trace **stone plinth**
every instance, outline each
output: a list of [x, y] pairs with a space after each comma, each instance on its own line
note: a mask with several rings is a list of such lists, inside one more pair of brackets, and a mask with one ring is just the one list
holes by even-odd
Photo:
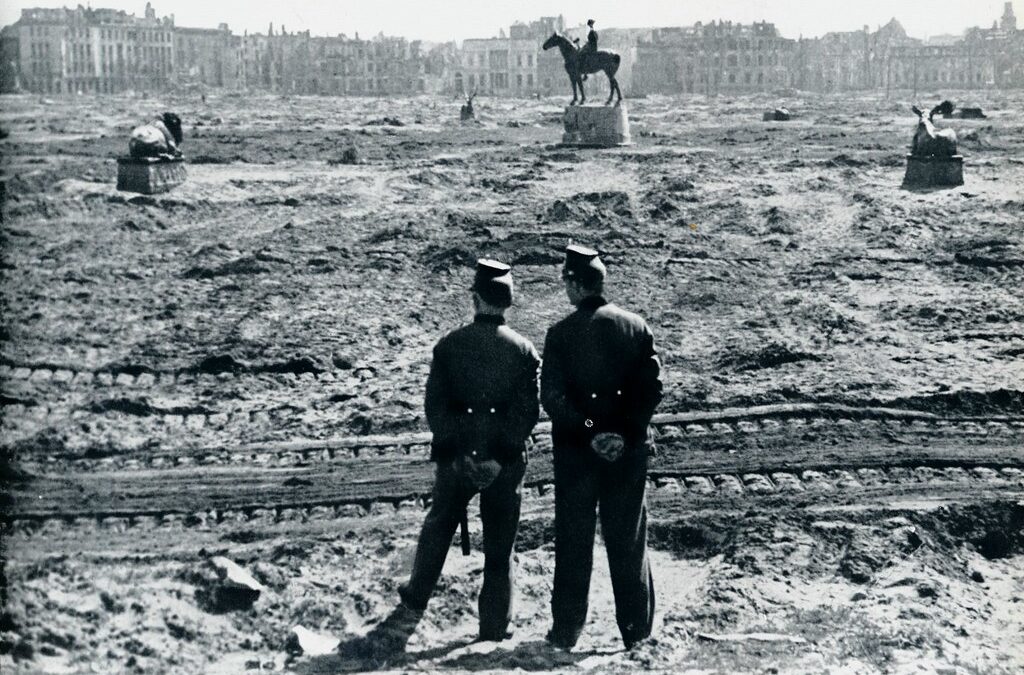
[[762, 117], [763, 121], [789, 121], [791, 118], [791, 114], [786, 108], [776, 108], [775, 110], [764, 112]]
[[929, 156], [918, 156], [908, 153], [906, 171], [902, 187], [918, 188], [953, 187], [963, 185], [963, 158], [960, 154], [947, 157]]
[[626, 106], [620, 103], [614, 106], [569, 106], [565, 108], [563, 144], [587, 147], [607, 147], [629, 145], [631, 141]]
[[185, 182], [186, 178], [185, 164], [183, 158], [168, 159], [164, 158], [145, 158], [121, 157], [118, 160], [117, 190], [150, 194], [165, 192]]

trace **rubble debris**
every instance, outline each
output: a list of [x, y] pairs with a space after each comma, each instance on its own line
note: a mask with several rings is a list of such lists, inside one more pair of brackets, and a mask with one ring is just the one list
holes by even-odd
[[697, 637], [702, 640], [714, 642], [784, 642], [794, 644], [806, 644], [807, 640], [802, 637], [775, 633], [759, 633], [725, 633], [721, 634], [705, 633], [697, 633]]
[[217, 574], [218, 580], [210, 590], [209, 598], [212, 609], [222, 611], [230, 611], [236, 609], [248, 609], [259, 598], [265, 587], [243, 568], [226, 557], [217, 556], [210, 559], [210, 564]]
[[314, 632], [298, 624], [292, 630], [292, 634], [288, 640], [288, 647], [289, 651], [310, 656], [322, 656], [335, 653], [340, 645], [340, 639], [329, 636], [325, 636]]
[[769, 111], [763, 112], [763, 121], [789, 121], [792, 116], [791, 112], [787, 109], [782, 107]]

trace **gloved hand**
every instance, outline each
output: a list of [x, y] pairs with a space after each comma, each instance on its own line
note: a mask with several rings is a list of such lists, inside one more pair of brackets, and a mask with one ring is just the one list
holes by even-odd
[[607, 432], [602, 432], [593, 437], [590, 444], [595, 453], [603, 459], [609, 462], [613, 462], [617, 460], [622, 456], [625, 445], [623, 437], [619, 434]]
[[489, 486], [497, 477], [501, 470], [501, 464], [494, 460], [478, 461], [462, 454], [456, 461], [456, 469], [460, 474], [468, 479], [478, 490], [482, 490]]

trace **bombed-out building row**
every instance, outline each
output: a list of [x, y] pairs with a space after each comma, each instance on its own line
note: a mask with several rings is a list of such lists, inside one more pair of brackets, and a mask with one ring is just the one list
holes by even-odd
[[[540, 46], [556, 31], [585, 41], [586, 26], [569, 27], [561, 15], [515, 24], [495, 37], [468, 39], [461, 43], [430, 44], [400, 37], [319, 36], [269, 27], [265, 34], [233, 34], [225, 23], [214, 29], [176, 26], [172, 15], [160, 18], [148, 2], [143, 17], [116, 10], [86, 8], [24, 9], [18, 22], [0, 31], [0, 90], [48, 93], [105, 93], [193, 86], [303, 94], [370, 95], [430, 93], [532, 96], [566, 92], [568, 81], [558, 49], [543, 51]], [[797, 89], [820, 91], [1024, 87], [1024, 31], [1019, 30], [1011, 1], [1005, 3], [1002, 16], [988, 28], [970, 28], [961, 35], [925, 40], [909, 37], [896, 19], [874, 29], [827, 33], [819, 38], [786, 37], [771, 23], [699, 22], [691, 26], [633, 29], [600, 26], [600, 47], [616, 50], [622, 56], [617, 78], [627, 95], [666, 94], [720, 94]], [[588, 94], [608, 89], [605, 77], [593, 77], [587, 82]]]
[[156, 90], [189, 86], [234, 89], [252, 89], [301, 94], [370, 94], [436, 93], [451, 88], [450, 75], [455, 58], [453, 44], [433, 46], [399, 37], [377, 36], [369, 40], [345, 36], [312, 36], [309, 31], [290, 32], [270, 26], [266, 34], [233, 34], [225, 23], [214, 29], [176, 26], [173, 15], [158, 18], [149, 2], [142, 17], [119, 10], [86, 8], [25, 8], [17, 22], [0, 30], [0, 90], [6, 92], [25, 91], [54, 94], [97, 93]]

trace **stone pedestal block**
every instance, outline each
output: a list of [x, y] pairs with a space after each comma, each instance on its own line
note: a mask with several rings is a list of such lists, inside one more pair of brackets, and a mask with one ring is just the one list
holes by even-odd
[[565, 108], [563, 144], [579, 146], [606, 147], [629, 145], [631, 140], [626, 106], [621, 103], [615, 106], [569, 106]]
[[764, 112], [762, 117], [763, 121], [789, 121], [791, 118], [791, 114], [786, 108], [777, 108], [773, 110]]
[[919, 156], [908, 154], [906, 171], [903, 183], [903, 187], [915, 188], [953, 187], [963, 185], [963, 158], [960, 154], [947, 157], [927, 156]]
[[150, 194], [165, 192], [185, 182], [186, 178], [185, 164], [183, 158], [166, 159], [160, 158], [144, 158], [122, 157], [117, 159], [118, 165], [117, 190]]

